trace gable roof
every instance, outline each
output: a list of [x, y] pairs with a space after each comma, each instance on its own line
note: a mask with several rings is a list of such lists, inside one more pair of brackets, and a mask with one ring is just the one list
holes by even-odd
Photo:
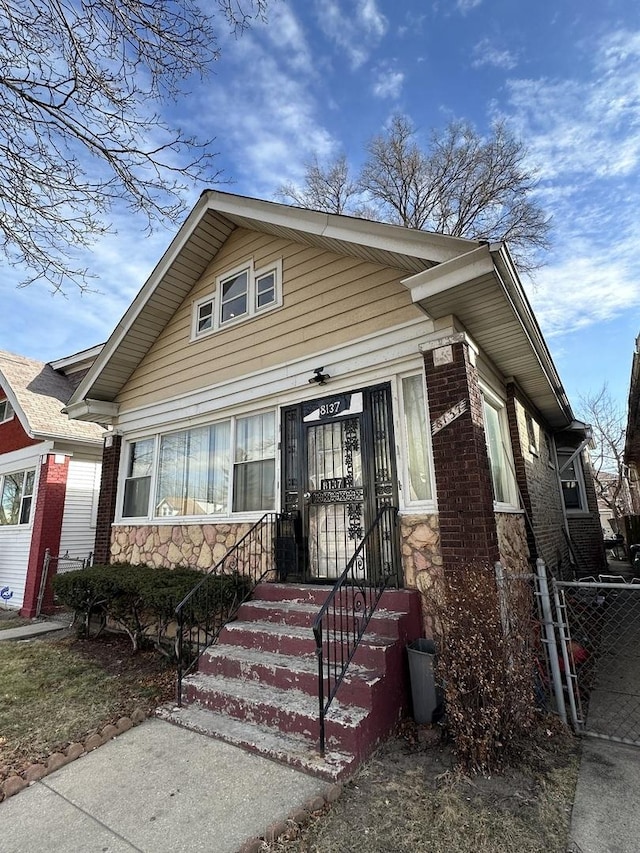
[[527, 396], [554, 427], [561, 428], [574, 418], [550, 355], [506, 248], [475, 241], [335, 214], [331, 214], [210, 190], [204, 192], [148, 279], [131, 304], [66, 408], [71, 417], [108, 423], [118, 414], [115, 399], [171, 318], [235, 228], [245, 228], [406, 271], [403, 283], [410, 291], [413, 301], [434, 319], [451, 314], [456, 315], [502, 375], [515, 378]]
[[73, 393], [75, 384], [68, 376], [48, 364], [5, 351], [0, 351], [0, 385], [27, 435], [35, 439], [60, 439], [94, 443], [101, 443], [104, 430], [95, 424], [72, 421], [61, 411]]

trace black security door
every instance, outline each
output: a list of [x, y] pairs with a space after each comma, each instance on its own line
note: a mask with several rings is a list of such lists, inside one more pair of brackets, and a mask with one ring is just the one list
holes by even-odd
[[[283, 411], [283, 509], [296, 520], [299, 578], [306, 581], [330, 582], [340, 575], [353, 555], [380, 507], [386, 504], [397, 505], [395, 466], [389, 385], [309, 401]], [[365, 576], [375, 569], [367, 563], [376, 560], [376, 556], [366, 555], [359, 563], [359, 571]]]

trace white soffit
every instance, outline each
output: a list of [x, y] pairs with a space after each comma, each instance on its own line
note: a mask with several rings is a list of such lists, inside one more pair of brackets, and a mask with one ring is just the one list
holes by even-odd
[[494, 262], [495, 256], [486, 245], [451, 261], [403, 280], [403, 284], [410, 290], [413, 300], [434, 320], [450, 315], [457, 317], [474, 340], [503, 376], [513, 377], [524, 392], [554, 428], [564, 427], [573, 416], [559, 378], [536, 322], [520, 285], [509, 276], [509, 287], [505, 282], [508, 270], [503, 258], [499, 258], [503, 276]]

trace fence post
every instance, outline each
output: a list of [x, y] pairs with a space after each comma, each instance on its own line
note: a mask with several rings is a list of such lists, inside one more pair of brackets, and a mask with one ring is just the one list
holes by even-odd
[[561, 674], [559, 666], [559, 658], [555, 630], [556, 626], [553, 617], [545, 563], [542, 558], [537, 558], [536, 563], [536, 572], [538, 580], [539, 593], [543, 618], [543, 625], [549, 663], [551, 671], [554, 691], [558, 713], [564, 723], [567, 724], [567, 718]]
[[48, 547], [45, 551], [39, 591], [36, 606], [35, 619], [40, 616], [42, 606], [51, 558], [50, 550]]

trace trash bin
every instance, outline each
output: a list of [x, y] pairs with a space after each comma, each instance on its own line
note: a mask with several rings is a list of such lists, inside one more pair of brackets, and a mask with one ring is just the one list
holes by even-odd
[[431, 723], [439, 701], [438, 692], [436, 688], [432, 662], [436, 652], [434, 641], [423, 638], [419, 638], [411, 643], [407, 647], [414, 719], [416, 723], [421, 724]]

